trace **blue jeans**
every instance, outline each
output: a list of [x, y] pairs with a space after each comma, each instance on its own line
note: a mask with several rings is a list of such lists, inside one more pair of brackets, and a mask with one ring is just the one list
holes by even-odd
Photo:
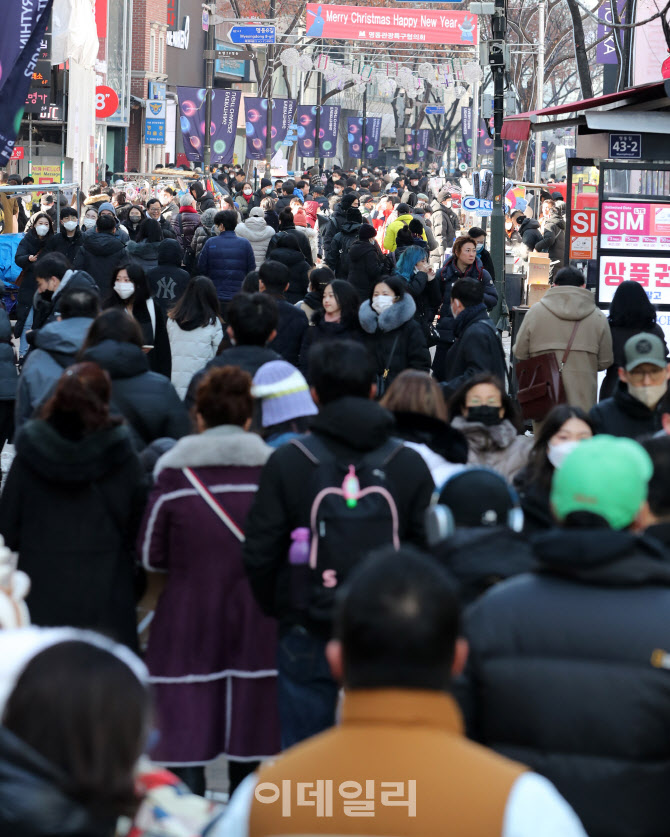
[[332, 677], [325, 655], [326, 641], [309, 633], [304, 627], [295, 625], [283, 634], [279, 640], [278, 659], [278, 688], [282, 751], [334, 725], [338, 691], [338, 686]]
[[26, 334], [32, 327], [33, 322], [34, 310], [31, 305], [31, 307], [27, 317], [21, 334], [19, 346], [19, 356], [21, 357], [25, 356], [29, 349], [29, 345], [26, 338]]

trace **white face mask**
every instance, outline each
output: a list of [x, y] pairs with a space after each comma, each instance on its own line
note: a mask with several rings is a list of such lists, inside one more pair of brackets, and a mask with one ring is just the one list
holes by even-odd
[[639, 386], [633, 386], [628, 383], [628, 390], [631, 396], [645, 405], [652, 411], [658, 403], [665, 396], [668, 386], [667, 381], [659, 385]]
[[511, 221], [505, 223], [505, 228], [506, 230], [510, 230], [512, 227], [512, 223]]
[[45, 224], [40, 224], [35, 226], [35, 230], [37, 235], [41, 237], [46, 236], [49, 230], [49, 226]]
[[557, 469], [559, 469], [568, 455], [576, 448], [579, 443], [579, 441], [574, 440], [572, 441], [561, 442], [553, 445], [549, 444], [547, 451], [547, 456], [551, 464]]
[[88, 217], [87, 217], [85, 218], [84, 218], [82, 223], [85, 228], [90, 229], [96, 226], [96, 219]]
[[118, 296], [123, 300], [127, 299], [133, 295], [135, 291], [135, 287], [133, 283], [128, 281], [116, 281], [114, 285], [114, 289]]
[[248, 195], [252, 194], [252, 189], [247, 187], [243, 189], [243, 194]]
[[394, 297], [384, 294], [386, 295], [380, 295], [373, 299], [372, 304], [372, 308], [379, 314], [380, 314], [394, 304]]
[[64, 221], [63, 224], [64, 228], [68, 231], [72, 231], [76, 229], [78, 225], [77, 221], [76, 220], [73, 220], [69, 221]]

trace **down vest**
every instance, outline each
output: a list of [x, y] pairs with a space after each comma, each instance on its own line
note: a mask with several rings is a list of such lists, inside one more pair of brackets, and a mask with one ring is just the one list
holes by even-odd
[[466, 612], [465, 632], [471, 648], [462, 697], [471, 737], [547, 777], [576, 811], [590, 837], [649, 837], [667, 834], [667, 789], [670, 785], [670, 723], [667, 710], [670, 693], [667, 666], [670, 631], [667, 615], [670, 604], [670, 559], [660, 541], [602, 528], [549, 531], [533, 539], [535, 555], [543, 567], [540, 574], [525, 574], [497, 585]]
[[235, 230], [235, 234], [239, 237], [247, 240], [250, 244], [252, 248], [257, 267], [265, 261], [269, 242], [275, 233], [273, 227], [267, 224], [262, 215], [260, 217], [256, 216], [250, 216], [242, 224], [238, 224]]
[[240, 238], [232, 231], [226, 231], [206, 241], [198, 261], [198, 270], [209, 277], [215, 285], [218, 298], [227, 301], [233, 298], [239, 291], [246, 275], [257, 268], [253, 251], [249, 242]]

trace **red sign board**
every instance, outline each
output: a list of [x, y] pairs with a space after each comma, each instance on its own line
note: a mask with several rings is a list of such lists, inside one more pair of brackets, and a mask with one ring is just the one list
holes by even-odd
[[405, 43], [456, 44], [473, 46], [477, 41], [477, 17], [462, 11], [414, 9], [336, 5], [316, 3], [308, 3], [306, 7], [306, 36], [316, 38]]
[[96, 117], [102, 119], [110, 117], [115, 113], [119, 105], [119, 99], [117, 93], [111, 88], [107, 86], [97, 86], [95, 99]]
[[670, 304], [670, 257], [664, 256], [649, 257], [645, 255], [627, 256], [607, 255], [601, 255], [600, 264], [599, 302], [610, 303], [617, 288], [623, 281], [628, 280], [639, 282], [645, 290], [650, 300], [655, 304]]
[[596, 258], [598, 227], [598, 209], [585, 209], [573, 210], [571, 216], [569, 259], [577, 260], [588, 260]]
[[17, 160], [24, 159], [24, 155], [25, 151], [23, 147], [14, 147], [10, 159], [13, 160]]

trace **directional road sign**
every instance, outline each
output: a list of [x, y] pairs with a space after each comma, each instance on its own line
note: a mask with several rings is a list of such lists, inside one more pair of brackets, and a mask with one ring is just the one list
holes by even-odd
[[447, 112], [445, 106], [425, 106], [425, 113], [428, 115], [443, 115]]
[[233, 26], [227, 35], [231, 43], [236, 44], [276, 44], [276, 28], [273, 26]]

